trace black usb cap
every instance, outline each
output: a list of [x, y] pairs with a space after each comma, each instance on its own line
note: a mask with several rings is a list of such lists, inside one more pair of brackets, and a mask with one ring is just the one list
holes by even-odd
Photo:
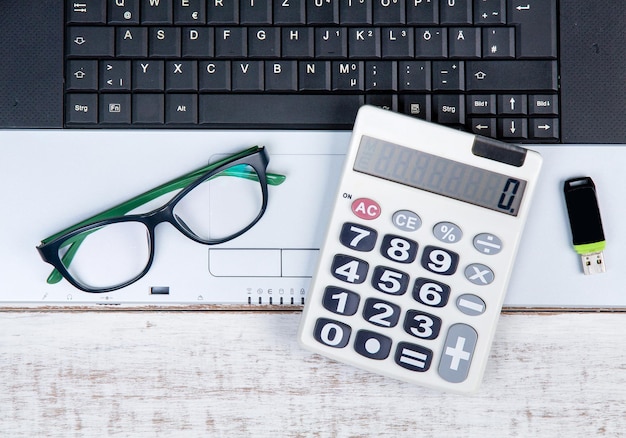
[[580, 177], [567, 180], [564, 184], [564, 193], [572, 235], [573, 245], [576, 252], [580, 254], [584, 272], [586, 275], [606, 272], [603, 253], [606, 243], [596, 195], [596, 187], [591, 177]]

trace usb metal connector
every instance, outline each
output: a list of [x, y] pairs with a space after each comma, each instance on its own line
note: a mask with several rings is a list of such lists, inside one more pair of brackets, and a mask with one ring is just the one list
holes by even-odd
[[564, 184], [564, 192], [572, 236], [573, 245], [576, 252], [580, 255], [584, 274], [588, 275], [606, 272], [603, 252], [606, 244], [600, 213], [596, 196], [595, 184], [590, 177], [581, 177], [567, 180]]

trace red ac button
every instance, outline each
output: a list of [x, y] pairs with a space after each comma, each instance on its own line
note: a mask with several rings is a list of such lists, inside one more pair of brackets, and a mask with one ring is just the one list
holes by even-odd
[[355, 215], [361, 219], [368, 220], [372, 220], [377, 218], [381, 215], [381, 210], [379, 204], [372, 200], [368, 198], [359, 198], [352, 203], [352, 210]]

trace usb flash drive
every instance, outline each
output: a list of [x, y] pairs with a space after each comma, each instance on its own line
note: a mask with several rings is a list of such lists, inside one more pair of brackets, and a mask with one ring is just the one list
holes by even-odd
[[564, 192], [574, 247], [575, 251], [580, 254], [584, 273], [586, 275], [606, 272], [603, 251], [606, 245], [596, 194], [595, 186], [591, 177], [580, 177], [567, 180], [564, 184]]

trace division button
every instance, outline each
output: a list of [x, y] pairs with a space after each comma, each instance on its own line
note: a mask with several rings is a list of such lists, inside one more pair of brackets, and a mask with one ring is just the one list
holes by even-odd
[[501, 239], [494, 235], [489, 233], [481, 233], [474, 237], [473, 244], [476, 249], [483, 254], [492, 255], [496, 254], [500, 252], [502, 248], [502, 243]]
[[477, 333], [471, 326], [464, 324], [454, 324], [449, 330], [443, 348], [438, 370], [439, 375], [445, 380], [452, 383], [459, 383], [465, 381], [468, 375], [477, 340]]

